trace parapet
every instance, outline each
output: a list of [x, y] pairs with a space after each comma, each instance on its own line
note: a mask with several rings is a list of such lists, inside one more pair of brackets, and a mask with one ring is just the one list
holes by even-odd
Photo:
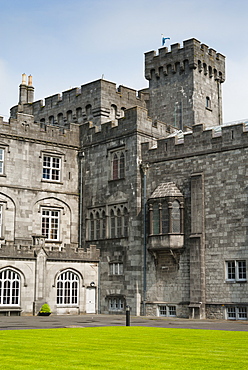
[[22, 259], [24, 258], [35, 259], [37, 255], [41, 248], [43, 248], [47, 255], [47, 259], [53, 260], [53, 259], [66, 261], [67, 260], [84, 261], [88, 261], [95, 262], [99, 261], [100, 255], [100, 251], [95, 245], [91, 245], [86, 249], [82, 248], [78, 248], [71, 245], [66, 245], [63, 247], [56, 247], [52, 248], [44, 246], [45, 247], [38, 247], [34, 245], [16, 245], [7, 243], [0, 245], [0, 257]]
[[155, 71], [156, 77], [159, 77], [161, 70], [166, 77], [170, 72], [175, 73], [185, 71], [186, 68], [193, 69], [198, 69], [199, 72], [209, 76], [210, 78], [213, 77], [221, 82], [225, 82], [225, 56], [208, 47], [208, 46], [193, 38], [183, 42], [183, 47], [181, 48], [179, 43], [171, 45], [171, 51], [169, 52], [167, 47], [161, 48], [158, 54], [154, 51], [152, 51], [145, 53], [145, 78], [149, 81], [152, 77], [152, 71]]
[[16, 118], [17, 112], [21, 112], [34, 115], [36, 121], [42, 120], [49, 124], [53, 120], [53, 125], [65, 126], [71, 123], [81, 123], [90, 120], [90, 116], [94, 117], [94, 121], [100, 124], [107, 121], [111, 114], [111, 107], [116, 107], [116, 113], [117, 117], [121, 116], [124, 109], [138, 105], [146, 108], [147, 92], [143, 91], [137, 92], [136, 90], [123, 86], [117, 87], [115, 83], [102, 79], [100, 79], [89, 83], [64, 91], [60, 94], [56, 94], [46, 97], [43, 104], [43, 100], [36, 101], [31, 104], [20, 104], [11, 108], [11, 117]]
[[33, 140], [37, 142], [42, 142], [47, 144], [51, 143], [54, 145], [60, 145], [77, 149], [79, 148], [79, 125], [71, 124], [69, 129], [63, 128], [56, 126], [49, 126], [51, 125], [42, 126], [41, 123], [34, 122], [34, 118], [32, 115], [21, 113], [17, 113], [17, 119], [11, 118], [10, 119], [8, 124], [0, 120], [0, 136], [5, 136], [5, 135], [9, 138], [13, 137], [14, 139]]
[[248, 146], [247, 142], [248, 136], [248, 121], [245, 122], [233, 123], [206, 129], [203, 124], [197, 124], [193, 126], [191, 131], [185, 132], [178, 131], [178, 132], [170, 135], [166, 138], [157, 141], [157, 148], [150, 148], [149, 142], [142, 144], [142, 160], [145, 162], [152, 162], [184, 158], [194, 156], [214, 153], [215, 152], [219, 152], [227, 150], [235, 150]]
[[99, 126], [96, 126], [89, 122], [81, 125], [81, 139], [84, 146], [90, 145], [102, 142], [108, 140], [114, 139], [135, 133], [139, 133], [150, 137], [156, 139], [167, 136], [170, 132], [174, 130], [172, 127], [158, 120], [154, 121], [149, 117], [147, 109], [137, 106], [125, 110], [125, 116], [117, 120], [111, 121], [106, 122]]

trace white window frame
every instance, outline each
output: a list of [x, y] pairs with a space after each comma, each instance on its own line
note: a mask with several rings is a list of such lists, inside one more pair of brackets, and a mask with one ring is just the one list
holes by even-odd
[[44, 152], [42, 159], [42, 180], [45, 181], [60, 182], [61, 180], [61, 158], [62, 157], [45, 153]]
[[109, 274], [112, 275], [123, 275], [123, 263], [121, 262], [110, 262], [109, 265]]
[[176, 317], [176, 306], [174, 305], [169, 305], [168, 308], [168, 316], [171, 317]]
[[[41, 219], [42, 235], [44, 235], [47, 241], [55, 242], [60, 240], [60, 210], [51, 208], [49, 208], [44, 207], [41, 211]], [[56, 231], [56, 237], [52, 237], [54, 232], [55, 229]], [[56, 215], [54, 214], [52, 213], [56, 213]], [[53, 221], [57, 220], [57, 222]], [[57, 227], [55, 227], [56, 225], [57, 223]]]
[[176, 305], [166, 304], [160, 304], [158, 307], [158, 316], [165, 317], [176, 317]]
[[161, 316], [166, 317], [167, 315], [167, 306], [165, 305], [159, 305], [158, 310], [158, 314], [159, 312], [158, 316]]
[[[246, 260], [227, 260], [229, 261], [225, 261], [225, 266], [226, 272], [225, 270], [226, 276], [226, 282], [246, 282], [247, 280], [247, 275]], [[233, 270], [233, 272], [231, 271], [229, 270]]]
[[0, 175], [3, 175], [4, 173], [4, 163], [5, 155], [4, 151], [6, 151], [2, 148], [0, 148]]
[[79, 284], [80, 282], [79, 277], [75, 272], [70, 270], [66, 270], [66, 271], [61, 272], [57, 279], [56, 285], [57, 291], [56, 295], [57, 299], [57, 305], [60, 306], [78, 306], [79, 302]]
[[20, 304], [20, 290], [21, 282], [20, 275], [15, 271], [10, 268], [6, 268], [6, 269], [0, 271], [0, 307], [4, 306], [19, 306]]
[[229, 320], [247, 320], [248, 316], [248, 311], [246, 306], [232, 306], [226, 308], [226, 319]]

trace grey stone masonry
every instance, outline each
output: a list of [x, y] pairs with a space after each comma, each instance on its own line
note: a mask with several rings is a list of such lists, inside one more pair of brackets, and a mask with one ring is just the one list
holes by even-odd
[[[127, 306], [131, 306], [133, 315], [147, 314], [157, 316], [224, 319], [248, 319], [247, 267], [248, 263], [247, 233], [248, 219], [248, 172], [247, 168], [248, 148], [248, 121], [223, 125], [222, 120], [222, 99], [221, 86], [225, 79], [225, 56], [194, 39], [184, 41], [183, 48], [178, 44], [145, 54], [145, 75], [150, 87], [138, 91], [101, 79], [45, 98], [45, 101], [34, 101], [34, 89], [31, 76], [23, 75], [19, 90], [19, 103], [12, 108], [9, 123], [0, 117], [0, 314], [37, 314], [42, 304], [48, 302], [54, 314], [106, 313], [123, 314]], [[1, 288], [10, 285], [13, 289]]]
[[150, 96], [149, 105], [149, 115], [155, 119], [159, 119], [182, 130], [197, 123], [204, 123], [208, 125], [220, 125], [222, 122], [222, 108], [221, 85], [225, 79], [225, 57], [221, 54], [201, 43], [195, 39], [184, 41], [182, 49], [178, 43], [171, 46], [171, 50], [169, 53], [167, 48], [160, 48], [158, 56], [154, 50], [145, 54], [145, 76], [149, 81], [149, 92]]

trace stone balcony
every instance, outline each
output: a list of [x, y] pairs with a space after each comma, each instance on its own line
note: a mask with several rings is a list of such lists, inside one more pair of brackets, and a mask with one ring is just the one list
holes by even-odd
[[165, 234], [161, 235], [151, 235], [148, 237], [148, 241], [147, 246], [148, 246], [148, 250], [153, 251], [162, 251], [169, 250], [176, 251], [181, 249], [184, 248], [184, 234]]

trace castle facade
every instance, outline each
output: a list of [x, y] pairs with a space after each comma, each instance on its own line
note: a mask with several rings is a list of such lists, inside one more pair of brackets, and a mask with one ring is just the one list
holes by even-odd
[[225, 56], [194, 39], [185, 40], [182, 47], [178, 44], [145, 54], [145, 76], [150, 86], [138, 92], [132, 89], [116, 85], [103, 79], [48, 97], [44, 101], [34, 101], [34, 89], [31, 78], [24, 75], [20, 88], [19, 103], [11, 109], [9, 122], [0, 121], [0, 245], [0, 314], [36, 314], [43, 303], [48, 302], [54, 314], [107, 313], [124, 313], [127, 305], [131, 307], [133, 314], [192, 318], [247, 319], [247, 226], [248, 222], [247, 173], [248, 130], [246, 122], [223, 124], [221, 86], [225, 79]]

